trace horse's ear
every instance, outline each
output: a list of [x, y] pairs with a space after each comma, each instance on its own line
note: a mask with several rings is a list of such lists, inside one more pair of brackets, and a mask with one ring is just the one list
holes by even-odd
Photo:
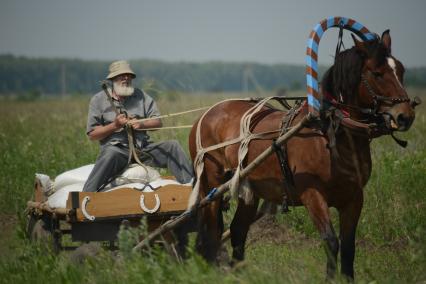
[[364, 43], [356, 38], [354, 34], [351, 33], [351, 36], [354, 42], [356, 49], [362, 51], [362, 52], [366, 52], [366, 49]]
[[385, 48], [389, 51], [389, 55], [391, 52], [391, 40], [390, 31], [389, 29], [385, 31], [384, 31], [381, 37], [381, 42]]

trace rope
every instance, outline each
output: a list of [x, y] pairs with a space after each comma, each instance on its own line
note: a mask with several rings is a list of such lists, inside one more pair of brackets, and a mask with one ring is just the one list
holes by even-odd
[[[198, 122], [196, 130], [196, 144], [197, 154], [194, 160], [194, 170], [196, 174], [196, 181], [189, 199], [188, 202], [188, 208], [192, 208], [198, 202], [200, 182], [200, 178], [203, 172], [204, 168], [204, 154], [207, 152], [203, 150], [200, 133], [201, 131], [201, 124], [203, 120], [206, 115], [211, 109], [224, 102], [235, 100], [239, 99], [227, 99], [227, 100], [219, 102], [210, 107], [207, 111], [203, 113]], [[227, 145], [225, 144], [223, 147]]]
[[140, 161], [139, 156], [137, 152], [136, 148], [134, 144], [134, 136], [133, 129], [131, 128], [132, 127], [128, 125], [127, 124], [126, 129], [128, 135], [129, 153], [128, 161], [128, 165], [130, 165], [132, 156], [136, 163], [143, 167], [144, 171], [145, 169], [146, 174], [148, 174], [148, 170], [146, 166]]
[[136, 122], [142, 122], [155, 119], [158, 119], [171, 117], [185, 114], [199, 111], [204, 110], [209, 108], [211, 107], [201, 107], [203, 108], [199, 108], [191, 110], [176, 113], [168, 114], [164, 115], [150, 118], [145, 118], [133, 121]]
[[[255, 101], [265, 99], [263, 98], [232, 98], [234, 99], [229, 99], [219, 102], [212, 106], [204, 107], [199, 108], [181, 112], [163, 115], [162, 116], [147, 118], [140, 119], [138, 120], [134, 120], [134, 122], [142, 122], [151, 120], [171, 117], [199, 111], [208, 109], [206, 113], [212, 108], [218, 104], [224, 102], [232, 100]], [[181, 126], [162, 127], [158, 128], [144, 128], [134, 129], [137, 131], [158, 130], [169, 129], [173, 129], [190, 128], [194, 125], [183, 125]], [[270, 98], [270, 100], [274, 99], [281, 103], [281, 100], [305, 100], [307, 96], [293, 96], [287, 97], [277, 96], [268, 97]]]
[[[251, 120], [254, 115], [261, 110], [264, 105], [272, 98], [268, 97], [258, 102], [255, 106], [254, 106], [244, 113], [241, 119], [240, 126], [240, 136], [241, 140], [240, 145], [238, 152], [238, 165], [231, 182], [230, 188], [231, 194], [234, 198], [238, 198], [238, 190], [240, 182], [240, 173], [243, 167], [243, 162], [248, 152], [248, 147], [251, 140], [261, 136], [263, 134], [255, 134], [250, 131]], [[247, 196], [250, 200], [253, 198]]]
[[172, 129], [178, 129], [191, 128], [194, 126], [192, 125], [182, 125], [178, 126], [163, 127], [155, 128], [144, 128], [134, 129], [137, 131], [155, 130]]

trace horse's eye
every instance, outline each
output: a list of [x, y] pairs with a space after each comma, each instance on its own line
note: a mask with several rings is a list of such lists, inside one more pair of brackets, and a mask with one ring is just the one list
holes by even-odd
[[383, 77], [383, 73], [375, 71], [370, 72], [372, 73], [375, 78], [379, 78]]

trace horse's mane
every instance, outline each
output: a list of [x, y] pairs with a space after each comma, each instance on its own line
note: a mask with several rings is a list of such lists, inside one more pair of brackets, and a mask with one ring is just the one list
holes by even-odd
[[361, 78], [361, 74], [365, 59], [370, 58], [374, 58], [377, 65], [380, 66], [386, 62], [386, 58], [389, 54], [388, 50], [383, 45], [378, 37], [375, 39], [364, 43], [365, 49], [362, 51], [354, 46], [351, 48], [338, 53], [335, 59], [334, 65], [329, 68], [324, 75], [321, 83], [323, 90], [327, 92], [336, 99], [341, 95], [344, 103], [351, 104], [355, 102], [357, 96], [358, 88]]

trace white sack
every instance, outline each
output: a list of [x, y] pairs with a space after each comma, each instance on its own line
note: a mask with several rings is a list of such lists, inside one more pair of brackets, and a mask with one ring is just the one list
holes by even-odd
[[72, 184], [65, 186], [58, 190], [50, 196], [49, 197], [47, 201], [49, 207], [54, 208], [66, 208], [66, 204], [68, 197], [69, 192], [77, 191], [80, 192], [82, 191], [84, 185], [84, 181], [83, 183], [78, 183]]
[[90, 164], [90, 165], [83, 166], [72, 170], [67, 171], [61, 174], [56, 177], [54, 183], [54, 187], [55, 191], [72, 184], [77, 184], [82, 183], [84, 184], [88, 178], [94, 166], [94, 164]]

